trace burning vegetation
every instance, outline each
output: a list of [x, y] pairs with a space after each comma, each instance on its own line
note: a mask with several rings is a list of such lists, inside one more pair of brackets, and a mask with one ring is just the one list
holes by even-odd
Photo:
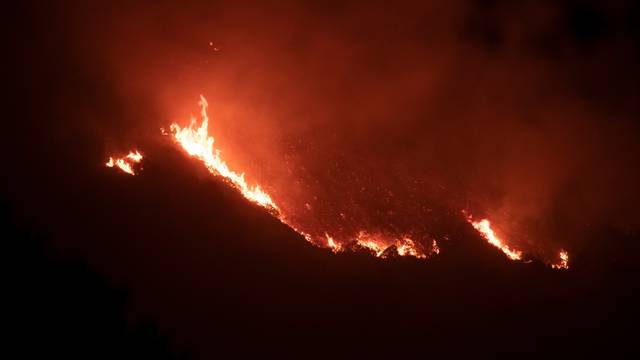
[[470, 224], [476, 229], [487, 242], [496, 247], [500, 249], [509, 259], [514, 260], [522, 260], [522, 252], [511, 248], [504, 243], [495, 233], [491, 226], [491, 222], [487, 219], [483, 219], [478, 221], [474, 221], [471, 216], [468, 216], [467, 219]]
[[118, 158], [110, 157], [105, 166], [112, 168], [117, 168], [126, 173], [130, 175], [136, 175], [134, 168], [134, 164], [137, 164], [141, 162], [143, 158], [142, 154], [139, 151], [135, 150], [129, 152], [126, 156]]
[[[202, 95], [199, 100], [200, 112], [200, 121], [192, 115], [189, 126], [183, 127], [176, 123], [171, 124], [168, 133], [162, 129], [163, 134], [168, 135], [189, 155], [201, 161], [211, 174], [220, 177], [231, 186], [235, 188], [249, 201], [267, 210], [271, 214], [314, 245], [327, 248], [336, 253], [349, 250], [366, 250], [376, 257], [385, 258], [392, 256], [408, 256], [420, 259], [426, 259], [440, 253], [440, 248], [435, 238], [417, 239], [409, 234], [396, 235], [384, 232], [361, 229], [352, 238], [338, 239], [328, 228], [323, 232], [324, 236], [314, 236], [310, 233], [318, 233], [317, 228], [312, 231], [301, 229], [299, 225], [290, 219], [282, 208], [277, 205], [275, 200], [258, 184], [249, 185], [243, 172], [236, 172], [223, 160], [220, 149], [215, 148], [215, 139], [208, 132], [209, 119], [207, 111], [208, 103]], [[523, 252], [513, 248], [497, 235], [488, 219], [476, 220], [464, 209], [463, 214], [471, 226], [490, 244], [498, 248], [511, 260], [518, 261], [523, 259]], [[105, 166], [116, 167], [130, 175], [136, 175], [133, 165], [139, 163], [144, 157], [136, 150], [121, 158], [110, 157]], [[555, 269], [569, 269], [569, 255], [564, 249], [559, 252], [559, 262], [549, 265]]]

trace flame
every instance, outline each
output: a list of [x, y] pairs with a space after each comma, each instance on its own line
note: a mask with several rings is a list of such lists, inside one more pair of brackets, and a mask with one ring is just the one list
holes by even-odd
[[[395, 247], [396, 253], [401, 256], [410, 256], [422, 259], [441, 253], [436, 240], [432, 240], [430, 249], [406, 235], [396, 237], [382, 234], [372, 234], [366, 231], [360, 231], [351, 239], [344, 239], [337, 241], [328, 233], [324, 232], [324, 238], [315, 238], [308, 233], [299, 229], [291, 222], [287, 218], [271, 197], [257, 184], [251, 186], [246, 182], [244, 173], [239, 173], [232, 170], [221, 157], [221, 151], [214, 147], [215, 139], [208, 134], [208, 125], [209, 119], [207, 113], [208, 103], [201, 94], [199, 102], [201, 123], [198, 125], [196, 118], [192, 116], [189, 127], [182, 127], [176, 123], [170, 124], [170, 134], [161, 128], [162, 135], [172, 135], [174, 141], [178, 144], [190, 155], [200, 160], [213, 175], [220, 176], [232, 186], [236, 188], [246, 199], [266, 209], [280, 221], [302, 236], [308, 241], [313, 244], [331, 249], [335, 253], [343, 251], [348, 248], [344, 245], [353, 244], [369, 250], [377, 257], [386, 257], [389, 249]], [[462, 210], [466, 219], [489, 243], [498, 248], [511, 260], [522, 260], [523, 252], [511, 248], [495, 234], [488, 219], [473, 220], [466, 210]], [[119, 158], [110, 157], [105, 164], [108, 167], [117, 167], [127, 174], [136, 175], [133, 164], [142, 162], [143, 156], [138, 150], [128, 152], [125, 157]], [[555, 269], [569, 269], [569, 254], [564, 250], [560, 250], [559, 255], [560, 261], [550, 266]]]
[[108, 162], [104, 165], [111, 168], [115, 166], [122, 170], [124, 172], [131, 175], [137, 175], [133, 169], [133, 163], [139, 163], [143, 158], [142, 154], [136, 150], [134, 151], [130, 151], [126, 156], [122, 158], [116, 158], [110, 156]]
[[371, 250], [377, 257], [381, 256], [386, 248], [386, 246], [384, 247], [378, 243], [382, 241], [380, 239], [376, 239], [370, 234], [364, 231], [360, 231], [357, 235], [356, 239], [356, 243], [362, 247]]
[[559, 253], [560, 262], [553, 264], [550, 266], [554, 269], [568, 269], [569, 267], [569, 255], [567, 251], [563, 250], [562, 249]]
[[[170, 134], [161, 129], [162, 134], [172, 135], [174, 141], [178, 144], [190, 155], [200, 160], [213, 175], [220, 176], [239, 191], [248, 200], [267, 209], [280, 221], [301, 235], [308, 241], [317, 245], [330, 248], [334, 252], [339, 252], [345, 249], [342, 244], [349, 243], [355, 243], [374, 252], [376, 256], [381, 257], [386, 249], [395, 245], [399, 255], [404, 256], [413, 256], [419, 258], [426, 258], [427, 254], [418, 243], [407, 237], [401, 237], [395, 240], [380, 236], [375, 237], [361, 230], [352, 241], [338, 242], [329, 233], [324, 233], [324, 239], [315, 239], [308, 233], [299, 229], [292, 223], [288, 219], [269, 194], [267, 194], [258, 184], [250, 186], [246, 181], [243, 173], [233, 172], [221, 156], [221, 151], [214, 146], [215, 140], [208, 132], [208, 125], [209, 119], [207, 113], [208, 104], [205, 98], [201, 95], [199, 100], [201, 124], [192, 115], [189, 127], [182, 127], [176, 123], [170, 124]], [[436, 254], [440, 252], [435, 242], [431, 253]]]
[[398, 254], [401, 256], [411, 256], [419, 258], [426, 258], [426, 255], [421, 252], [417, 247], [415, 243], [412, 239], [408, 238], [404, 238], [400, 243], [396, 245]]
[[432, 253], [436, 255], [440, 253], [440, 249], [436, 241], [437, 240], [433, 240], [432, 243]]
[[143, 157], [136, 149], [135, 154], [134, 152], [130, 152], [126, 157], [136, 163], [141, 161]]
[[415, 242], [414, 240], [407, 236], [395, 238], [379, 234], [374, 235], [366, 232], [367, 231], [360, 231], [357, 235], [355, 241], [356, 244], [373, 252], [378, 257], [384, 257], [387, 249], [388, 249], [394, 246], [398, 255], [403, 256], [410, 256], [422, 259], [426, 259], [430, 254], [439, 254], [439, 249], [434, 239], [432, 245], [431, 253], [428, 253], [420, 244]]
[[329, 234], [325, 233], [325, 235], [327, 242], [327, 246], [335, 253], [336, 253], [342, 250], [342, 246], [333, 239]]
[[[466, 210], [462, 212], [466, 217], [468, 222], [491, 244], [499, 248], [510, 260], [522, 260], [523, 254], [521, 251], [513, 249], [508, 246], [499, 238], [497, 236], [491, 226], [489, 219], [482, 219], [478, 221], [474, 221], [471, 215], [467, 214]], [[569, 269], [569, 256], [568, 252], [564, 250], [560, 250], [559, 255], [559, 262], [549, 265], [554, 269]]]
[[470, 223], [489, 243], [498, 248], [511, 260], [522, 260], [522, 252], [517, 250], [512, 249], [504, 243], [501, 239], [497, 237], [494, 231], [491, 227], [491, 222], [487, 219], [483, 219], [479, 221], [475, 221], [468, 215], [467, 219]]
[[239, 173], [232, 171], [220, 156], [220, 150], [214, 148], [214, 138], [208, 135], [208, 120], [207, 110], [208, 104], [205, 98], [201, 95], [199, 103], [201, 110], [200, 114], [202, 121], [199, 127], [197, 124], [196, 118], [192, 116], [190, 126], [183, 128], [176, 123], [170, 124], [170, 129], [175, 139], [183, 148], [188, 154], [197, 158], [203, 162], [209, 171], [213, 174], [221, 176], [241, 192], [244, 197], [253, 202], [263, 207], [270, 209], [278, 210], [278, 208], [269, 195], [261, 189], [259, 185], [249, 186], [244, 177], [244, 173]]

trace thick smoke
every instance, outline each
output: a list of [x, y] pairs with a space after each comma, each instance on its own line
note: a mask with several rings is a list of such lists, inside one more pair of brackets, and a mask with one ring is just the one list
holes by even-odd
[[515, 247], [553, 259], [559, 248], [578, 249], [587, 243], [593, 230], [606, 225], [635, 230], [638, 224], [638, 110], [637, 35], [628, 31], [639, 9], [635, 5], [601, 6], [566, 2], [452, 1], [429, 5], [399, 4], [391, 9], [384, 3], [355, 3], [329, 2], [324, 5], [205, 3], [105, 6], [82, 7], [53, 19], [65, 33], [79, 72], [114, 99], [111, 103], [84, 104], [91, 115], [79, 126], [90, 130], [105, 141], [105, 151], [158, 132], [159, 128], [196, 112], [199, 93], [210, 101], [211, 130], [226, 160], [237, 169], [246, 171], [248, 181], [261, 183], [298, 224], [319, 234], [326, 231], [345, 236], [364, 230], [423, 236], [445, 236], [464, 208], [480, 217], [487, 216]]

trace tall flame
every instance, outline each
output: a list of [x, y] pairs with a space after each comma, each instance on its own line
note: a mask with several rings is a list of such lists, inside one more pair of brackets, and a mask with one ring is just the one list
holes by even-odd
[[[176, 123], [170, 124], [170, 131], [173, 138], [188, 154], [200, 160], [213, 175], [220, 176], [239, 191], [248, 200], [267, 209], [282, 222], [301, 235], [308, 241], [314, 244], [329, 248], [334, 252], [344, 251], [345, 247], [342, 242], [337, 241], [327, 233], [320, 239], [315, 239], [308, 233], [299, 229], [287, 219], [285, 215], [270, 196], [258, 184], [250, 186], [246, 181], [243, 173], [234, 172], [221, 157], [221, 151], [215, 148], [215, 139], [207, 133], [209, 120], [207, 112], [208, 104], [205, 98], [201, 94], [199, 103], [201, 123], [198, 124], [197, 119], [192, 116], [189, 127], [182, 127]], [[432, 254], [437, 254], [439, 250], [434, 239], [431, 251], [427, 252], [420, 245], [410, 238], [405, 236], [393, 240], [383, 236], [373, 236], [362, 230], [351, 240], [344, 243], [352, 243], [373, 251], [376, 256], [381, 257], [389, 247], [395, 246], [398, 254], [402, 256], [412, 256], [418, 258], [426, 258]]]
[[139, 163], [143, 158], [142, 154], [136, 150], [134, 151], [130, 151], [125, 157], [119, 158], [109, 157], [109, 159], [105, 166], [113, 168], [114, 166], [120, 169], [124, 172], [131, 175], [137, 175], [133, 169], [133, 163]]
[[188, 154], [201, 160], [210, 172], [223, 177], [241, 192], [245, 198], [263, 207], [277, 210], [277, 207], [269, 195], [261, 189], [259, 185], [249, 186], [244, 177], [244, 172], [239, 174], [229, 169], [228, 165], [224, 162], [220, 156], [220, 150], [214, 148], [214, 138], [208, 135], [208, 120], [207, 110], [208, 104], [205, 98], [201, 95], [199, 103], [201, 110], [200, 114], [202, 119], [201, 125], [198, 128], [195, 116], [191, 118], [191, 123], [189, 127], [182, 128], [176, 123], [171, 124], [170, 128], [176, 141], [181, 145]]

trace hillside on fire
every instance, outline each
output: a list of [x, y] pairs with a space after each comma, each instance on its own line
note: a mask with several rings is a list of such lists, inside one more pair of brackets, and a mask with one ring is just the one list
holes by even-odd
[[276, 3], [185, 1], [19, 3], [6, 7], [7, 82], [0, 203], [4, 250], [4, 316], [10, 335], [4, 352], [22, 357], [211, 359], [252, 355], [271, 357], [402, 358], [411, 356], [460, 357], [619, 355], [638, 352], [634, 345], [640, 312], [640, 207], [640, 134], [639, 7], [635, 2], [575, 1], [473, 1], [384, 3], [287, 1]]

